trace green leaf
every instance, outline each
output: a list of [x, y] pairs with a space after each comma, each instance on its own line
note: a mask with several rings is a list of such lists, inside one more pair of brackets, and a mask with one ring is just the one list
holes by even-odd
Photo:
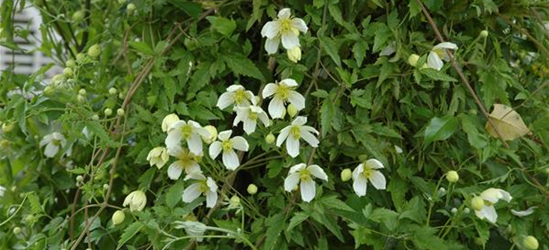
[[457, 79], [454, 78], [440, 71], [433, 69], [429, 68], [425, 68], [420, 70], [420, 73], [428, 77], [433, 80], [438, 81], [457, 82]]
[[118, 242], [117, 249], [116, 247], [117, 250], [124, 246], [127, 242], [137, 234], [144, 226], [141, 221], [137, 221], [126, 227]]
[[184, 183], [181, 179], [175, 183], [175, 184], [171, 186], [166, 194], [166, 203], [168, 207], [173, 208], [178, 202], [182, 200], [182, 197], [183, 191], [185, 187]]
[[153, 55], [154, 52], [148, 44], [144, 42], [133, 41], [129, 41], [128, 43], [130, 46], [131, 47], [141, 53], [148, 56]]
[[359, 41], [357, 41], [353, 46], [352, 51], [358, 66], [361, 66], [365, 57], [366, 53], [366, 51], [368, 48], [368, 44], [365, 42], [361, 40]]
[[419, 224], [423, 224], [426, 219], [426, 216], [427, 212], [425, 208], [425, 205], [419, 196], [415, 196], [407, 203], [405, 207], [403, 212], [400, 214], [399, 219], [406, 218], [410, 219], [414, 221]]
[[230, 54], [232, 55], [222, 56], [223, 60], [227, 65], [235, 74], [240, 75], [248, 76], [262, 81], [266, 81], [264, 77], [260, 70], [255, 66], [254, 62], [240, 54]]
[[105, 129], [99, 122], [100, 121], [89, 121], [85, 124], [88, 129], [88, 131], [98, 136], [103, 143], [108, 147], [114, 148], [120, 146], [120, 143], [114, 141], [108, 134]]
[[43, 210], [42, 209], [39, 198], [35, 192], [31, 192], [27, 194], [27, 198], [30, 204], [30, 207], [33, 214], [37, 214], [42, 213]]
[[169, 2], [173, 4], [173, 5], [187, 13], [187, 14], [197, 20], [202, 11], [201, 5], [198, 3], [189, 1], [175, 0], [169, 0]]
[[335, 116], [335, 112], [334, 103], [330, 98], [324, 100], [320, 110], [321, 124], [321, 133], [323, 138], [327, 133], [329, 133], [330, 132], [332, 127], [331, 126]]
[[304, 221], [309, 218], [309, 215], [303, 212], [297, 212], [290, 220], [289, 224], [286, 230], [286, 231], [290, 232], [292, 229], [300, 224]]
[[233, 33], [237, 26], [235, 21], [227, 18], [221, 17], [209, 16], [205, 18], [211, 23], [211, 24], [214, 29], [220, 33], [226, 36], [230, 36]]
[[332, 39], [328, 37], [319, 37], [320, 42], [323, 50], [329, 55], [336, 64], [337, 66], [341, 67], [341, 60], [339, 54], [339, 45]]
[[474, 117], [470, 115], [463, 114], [458, 116], [461, 122], [461, 125], [462, 129], [467, 135], [468, 140], [471, 146], [478, 149], [482, 149], [482, 148], [486, 147], [488, 142], [486, 138], [480, 134], [474, 121]]
[[311, 93], [311, 95], [319, 98], [325, 98], [329, 97], [329, 93], [327, 91], [320, 89], [319, 90], [315, 90], [317, 91]]
[[155, 175], [157, 168], [155, 167], [151, 167], [143, 174], [139, 177], [138, 182], [140, 183], [139, 187], [141, 188], [139, 189], [146, 189], [150, 188], [150, 186], [155, 176]]
[[421, 12], [421, 6], [419, 5], [417, 0], [409, 0], [409, 4], [408, 4], [410, 16], [411, 19]]
[[435, 117], [431, 119], [425, 130], [424, 136], [425, 138], [424, 142], [426, 147], [431, 143], [435, 141], [440, 141], [448, 139], [457, 129], [459, 125], [457, 118], [452, 116], [446, 116], [441, 118]]
[[397, 217], [398, 219], [398, 213], [392, 210], [384, 208], [377, 208], [373, 210], [371, 214], [368, 218], [376, 222], [382, 222], [389, 230], [393, 230], [397, 228], [398, 222]]
[[266, 237], [264, 245], [264, 249], [265, 249], [269, 250], [274, 248], [273, 247], [277, 245], [276, 243], [281, 240], [281, 239], [280, 235], [284, 228], [285, 222], [284, 215], [283, 213], [279, 213], [267, 219], [265, 223], [268, 227], [266, 231]]
[[321, 199], [321, 203], [330, 208], [353, 212], [357, 212], [354, 209], [349, 206], [344, 202], [338, 199], [337, 196], [333, 195], [331, 196], [324, 197]]

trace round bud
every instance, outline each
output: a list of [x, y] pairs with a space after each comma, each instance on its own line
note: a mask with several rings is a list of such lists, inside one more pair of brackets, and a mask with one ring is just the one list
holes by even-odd
[[76, 181], [78, 182], [82, 182], [84, 180], [83, 176], [79, 175], [76, 177]]
[[116, 88], [112, 87], [108, 90], [108, 91], [110, 95], [116, 95], [118, 92]]
[[290, 60], [295, 63], [297, 63], [300, 59], [301, 61], [302, 52], [299, 46], [297, 46], [291, 49], [287, 50], [287, 55], [289, 59]]
[[240, 205], [240, 198], [237, 196], [235, 195], [230, 198], [229, 205], [234, 208], [239, 207]]
[[533, 236], [529, 235], [530, 236], [525, 237], [522, 243], [523, 243], [523, 246], [529, 250], [535, 250], [539, 248], [539, 243], [537, 239]]
[[16, 234], [16, 235], [21, 233], [21, 228], [20, 227], [17, 227], [13, 228], [13, 233]]
[[2, 124], [2, 132], [4, 133], [8, 133], [12, 131], [13, 131], [15, 125], [14, 124], [14, 123], [6, 123]]
[[77, 97], [77, 101], [80, 103], [84, 103], [86, 101], [86, 97], [82, 95], [78, 95]]
[[125, 98], [124, 93], [120, 92], [118, 95], [119, 100], [120, 99], [124, 99]]
[[258, 187], [254, 184], [250, 184], [247, 188], [247, 192], [251, 195], [253, 195], [257, 193], [258, 189]]
[[127, 9], [128, 13], [129, 13], [131, 14], [136, 8], [135, 4], [133, 3], [131, 3], [127, 5]]
[[85, 59], [85, 55], [82, 53], [80, 53], [76, 55], [76, 60], [79, 62], [83, 61]]
[[111, 110], [113, 109], [107, 108], [104, 110], [104, 114], [107, 116], [108, 116], [112, 115], [113, 111]]
[[417, 65], [418, 59], [419, 61], [420, 56], [416, 54], [413, 54], [409, 56], [408, 61], [408, 62], [411, 66], [416, 67]]
[[469, 214], [470, 213], [470, 209], [468, 208], [464, 208], [463, 212], [466, 214]]
[[290, 104], [287, 109], [288, 113], [290, 117], [291, 118], [292, 118], [296, 115], [298, 111], [296, 107], [292, 104]]
[[35, 217], [34, 215], [30, 214], [26, 216], [25, 219], [24, 219], [27, 224], [30, 224], [34, 221]]
[[84, 12], [81, 10], [74, 12], [72, 16], [73, 21], [77, 22], [81, 22], [84, 18]]
[[71, 77], [73, 75], [74, 71], [73, 72], [72, 68], [68, 68], [68, 67], [63, 70], [63, 75], [67, 77]]
[[455, 171], [451, 170], [453, 171], [449, 171], [446, 175], [446, 179], [451, 183], [456, 183], [459, 179], [459, 174]]
[[451, 213], [456, 214], [458, 211], [458, 209], [454, 207], [454, 208], [451, 209]]
[[70, 59], [66, 61], [66, 67], [68, 67], [72, 68], [76, 66], [76, 62], [74, 60]]
[[87, 91], [84, 89], [80, 89], [79, 91], [79, 95], [83, 95], [83, 96], [87, 95]]
[[439, 188], [438, 193], [437, 191], [438, 196], [442, 196], [446, 194], [446, 189], [444, 187], [440, 187], [442, 188]]
[[104, 184], [103, 187], [103, 189], [108, 190], [109, 189], [109, 185], [108, 184]]
[[265, 140], [267, 144], [271, 144], [274, 143], [275, 139], [275, 136], [271, 133], [269, 133], [265, 138]]
[[99, 56], [101, 52], [101, 48], [99, 44], [94, 44], [89, 48], [87, 53], [89, 57], [95, 58]]
[[344, 182], [349, 181], [351, 179], [352, 175], [352, 171], [348, 168], [347, 168], [343, 170], [342, 170], [340, 174], [341, 180]]
[[484, 200], [482, 198], [477, 196], [478, 197], [474, 197], [471, 201], [471, 205], [474, 210], [479, 211], [484, 207]]
[[[204, 127], [209, 133], [209, 137], [207, 137], [201, 136], [205, 143], [210, 144], [216, 140], [217, 138], [218, 133], [216, 128], [214, 126], [208, 125]], [[173, 116], [172, 118], [174, 118]], [[179, 119], [178, 117], [177, 119]], [[170, 124], [171, 126], [171, 123]]]
[[96, 114], [92, 116], [92, 120], [96, 121], [99, 120], [99, 116]]
[[121, 210], [119, 210], [114, 213], [113, 212], [112, 219], [113, 225], [116, 225], [114, 226], [121, 224], [125, 219], [125, 213]]
[[120, 116], [124, 116], [125, 112], [124, 109], [120, 108], [118, 109], [117, 110], [117, 115]]
[[488, 37], [489, 34], [487, 30], [482, 30], [480, 33], [480, 37], [484, 38]]

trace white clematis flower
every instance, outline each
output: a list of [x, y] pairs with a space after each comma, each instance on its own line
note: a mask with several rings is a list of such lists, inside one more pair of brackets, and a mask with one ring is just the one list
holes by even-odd
[[299, 32], [306, 33], [308, 29], [307, 25], [302, 19], [298, 18], [291, 18], [291, 10], [288, 8], [284, 8], [279, 11], [278, 15], [278, 19], [271, 21], [267, 22], [263, 27], [261, 31], [262, 37], [266, 37], [267, 39], [265, 46], [265, 50], [270, 54], [273, 54], [277, 52], [280, 43], [281, 41], [283, 47], [288, 50], [292, 49], [300, 45], [299, 40]]
[[207, 129], [203, 128], [197, 122], [190, 120], [187, 122], [181, 120], [173, 123], [168, 129], [168, 134], [165, 140], [165, 143], [169, 153], [174, 152], [181, 148], [180, 144], [182, 140], [186, 141], [187, 145], [191, 152], [197, 155], [201, 155], [203, 150], [202, 143], [202, 137], [209, 138], [210, 134]]
[[292, 124], [282, 129], [280, 133], [277, 138], [276, 144], [279, 148], [285, 140], [286, 142], [286, 149], [289, 155], [293, 158], [299, 155], [300, 144], [299, 140], [303, 139], [313, 147], [317, 147], [319, 142], [319, 141], [314, 134], [320, 134], [317, 130], [310, 126], [306, 126], [307, 118], [302, 116], [298, 116], [292, 123]]
[[188, 236], [196, 237], [196, 241], [198, 242], [202, 242], [204, 234], [207, 229], [206, 225], [200, 222], [194, 221], [176, 221], [175, 224], [177, 225], [173, 226], [177, 229], [179, 229], [183, 228]]
[[252, 92], [247, 90], [241, 85], [231, 85], [225, 90], [227, 91], [220, 96], [216, 105], [218, 108], [223, 109], [231, 105], [235, 105], [236, 107], [241, 106], [249, 106], [251, 101], [254, 100], [254, 96]]
[[300, 94], [293, 89], [299, 85], [296, 81], [292, 79], [285, 79], [277, 83], [271, 83], [267, 84], [263, 90], [263, 98], [273, 96], [270, 102], [268, 107], [268, 111], [270, 115], [273, 119], [278, 118], [282, 118], [284, 114], [285, 108], [285, 103], [289, 102], [295, 106], [298, 111], [299, 111], [305, 108], [305, 98]]
[[249, 146], [246, 140], [241, 136], [237, 136], [230, 138], [232, 132], [231, 130], [227, 130], [219, 133], [218, 138], [221, 141], [216, 141], [211, 144], [209, 150], [209, 154], [212, 159], [214, 159], [223, 151], [222, 158], [223, 163], [227, 169], [231, 170], [235, 170], [240, 164], [238, 157], [234, 149], [241, 151], [248, 151]]
[[493, 205], [501, 199], [510, 202], [512, 198], [509, 193], [501, 189], [494, 188], [490, 188], [482, 192], [480, 196], [484, 202], [483, 206], [479, 209], [475, 209], [475, 213], [478, 218], [483, 219], [485, 218], [492, 223], [496, 223], [498, 215]]
[[46, 147], [44, 151], [44, 155], [49, 158], [52, 158], [58, 153], [59, 149], [65, 147], [66, 141], [65, 137], [60, 133], [56, 132], [53, 133], [45, 136], [44, 136], [42, 140], [40, 142], [40, 147], [42, 147], [46, 145]]
[[236, 116], [233, 123], [233, 126], [237, 126], [241, 121], [243, 124], [243, 128], [246, 133], [249, 134], [253, 133], [255, 131], [258, 118], [266, 127], [270, 126], [271, 121], [265, 112], [262, 108], [254, 104], [250, 106], [246, 107], [235, 107], [236, 112]]
[[166, 148], [162, 147], [154, 147], [149, 153], [146, 159], [149, 161], [151, 167], [152, 166], [156, 165], [158, 169], [160, 169], [168, 162], [169, 158], [168, 152], [167, 152]]
[[354, 170], [352, 174], [353, 184], [353, 188], [356, 194], [360, 197], [366, 195], [368, 181], [378, 190], [386, 190], [386, 180], [383, 174], [376, 169], [380, 169], [384, 168], [383, 164], [379, 160], [375, 159], [370, 159], [363, 163], [358, 165]]
[[147, 201], [147, 199], [146, 195], [143, 191], [139, 190], [137, 190], [132, 192], [124, 199], [123, 206], [125, 207], [129, 205], [130, 209], [131, 212], [138, 211], [142, 211], [146, 205]]
[[435, 46], [430, 52], [427, 59], [427, 66], [434, 69], [439, 70], [443, 67], [443, 60], [445, 61], [449, 61], [450, 57], [447, 51], [445, 51], [449, 49], [454, 50], [458, 49], [457, 45], [453, 43], [448, 42], [444, 42]]
[[170, 126], [174, 123], [180, 120], [178, 116], [177, 115], [172, 113], [165, 116], [162, 122], [162, 126], [161, 124], [162, 130], [164, 132], [170, 132]]
[[217, 202], [218, 198], [217, 191], [218, 187], [215, 182], [211, 177], [206, 177], [201, 173], [197, 172], [193, 172], [186, 176], [185, 180], [193, 179], [198, 181], [188, 186], [184, 191], [182, 197], [183, 202], [188, 203], [192, 202], [201, 195], [206, 195], [206, 207], [210, 207], [210, 208], [214, 207]]
[[178, 159], [172, 163], [168, 168], [168, 177], [173, 180], [177, 180], [180, 176], [184, 170], [187, 175], [194, 172], [201, 172], [200, 167], [198, 163], [200, 156], [194, 154], [185, 148], [180, 148], [170, 154]]
[[312, 178], [315, 177], [328, 182], [328, 177], [322, 168], [317, 165], [313, 165], [307, 166], [304, 162], [291, 167], [288, 175], [285, 179], [284, 183], [284, 187], [285, 191], [290, 192], [297, 189], [297, 185], [300, 184], [300, 191], [302, 200], [306, 202], [310, 202], [314, 198], [316, 193], [316, 188], [315, 183]]

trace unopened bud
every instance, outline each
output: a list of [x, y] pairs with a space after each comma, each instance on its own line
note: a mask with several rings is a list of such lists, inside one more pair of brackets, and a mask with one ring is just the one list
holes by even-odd
[[291, 49], [287, 50], [287, 55], [289, 59], [290, 60], [295, 63], [296, 63], [301, 60], [301, 56], [302, 54], [301, 50], [299, 46], [297, 46]]
[[539, 243], [537, 239], [533, 236], [528, 236], [524, 238], [523, 242], [523, 246], [529, 250], [535, 250], [539, 248]]
[[127, 5], [127, 10], [130, 15], [136, 8], [136, 7], [134, 3], [131, 3]]
[[250, 184], [247, 188], [247, 192], [251, 195], [253, 195], [257, 193], [258, 189], [258, 187], [254, 184]]
[[104, 114], [107, 116], [108, 116], [112, 115], [113, 111], [111, 110], [113, 109], [107, 108], [104, 110]]
[[73, 13], [72, 17], [73, 21], [77, 22], [81, 22], [84, 18], [84, 13], [81, 9], [80, 11], [77, 11]]
[[413, 54], [409, 56], [408, 61], [408, 62], [411, 66], [416, 67], [417, 65], [418, 59], [419, 61], [420, 56], [416, 54]]
[[30, 214], [26, 216], [25, 219], [24, 219], [27, 224], [30, 224], [34, 221], [35, 217], [34, 215]]
[[85, 96], [87, 93], [88, 92], [84, 89], [80, 89], [79, 91], [79, 95], [81, 95]]
[[120, 116], [124, 116], [125, 112], [124, 109], [120, 108], [118, 109], [117, 110], [117, 115]]
[[267, 144], [271, 144], [274, 143], [275, 139], [275, 136], [271, 133], [269, 133], [265, 138], [265, 140]]
[[478, 211], [482, 210], [484, 206], [484, 200], [480, 197], [476, 196], [478, 197], [474, 197], [471, 201], [471, 207], [477, 211]]
[[82, 95], [78, 95], [77, 97], [77, 101], [80, 103], [84, 103], [86, 101], [86, 97]]
[[298, 112], [297, 107], [294, 106], [296, 105], [291, 104], [289, 105], [288, 106], [287, 110], [290, 117], [291, 118], [293, 118], [297, 113]]
[[446, 179], [451, 183], [456, 183], [459, 179], [459, 174], [455, 171], [451, 170], [453, 171], [449, 171], [446, 175]]
[[209, 133], [209, 137], [202, 137], [203, 140], [208, 144], [209, 144], [215, 141], [217, 138], [218, 133], [216, 128], [214, 126], [208, 125], [203, 128], [206, 129]]
[[82, 182], [84, 180], [83, 176], [79, 175], [76, 177], [76, 181], [78, 182]]
[[21, 233], [21, 228], [20, 227], [16, 227], [13, 229], [13, 233], [16, 234], [16, 235]]
[[112, 221], [114, 226], [121, 224], [125, 219], [125, 213], [121, 210], [117, 210], [119, 211], [114, 212], [112, 216]]
[[14, 124], [14, 123], [6, 123], [2, 124], [2, 132], [4, 133], [8, 133], [12, 131], [13, 131], [15, 125]]
[[68, 67], [72, 68], [76, 66], [76, 62], [74, 60], [70, 59], [66, 61], [66, 67]]
[[480, 37], [484, 38], [488, 37], [489, 34], [487, 30], [482, 30], [480, 33]]
[[88, 56], [95, 58], [99, 56], [101, 52], [101, 48], [99, 44], [93, 44], [88, 50]]
[[117, 90], [117, 89], [113, 87], [108, 90], [108, 91], [110, 95], [116, 95], [118, 91]]
[[469, 214], [470, 213], [470, 209], [468, 208], [464, 208], [463, 212], [466, 214]]
[[68, 67], [63, 70], [63, 75], [67, 77], [69, 77], [73, 76], [74, 71], [72, 70], [73, 69]]
[[99, 116], [96, 114], [92, 116], [92, 120], [96, 121], [99, 120]]
[[341, 180], [344, 182], [346, 182], [350, 180], [352, 176], [352, 172], [349, 168], [345, 168], [347, 169], [342, 170], [340, 174]]
[[454, 208], [451, 209], [451, 213], [456, 214], [458, 211], [458, 209], [454, 207]]

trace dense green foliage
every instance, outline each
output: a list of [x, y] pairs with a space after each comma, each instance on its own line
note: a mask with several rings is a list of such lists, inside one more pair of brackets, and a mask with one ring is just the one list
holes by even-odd
[[[38, 35], [42, 43], [40, 50], [68, 69], [45, 86], [42, 76], [51, 64], [31, 75], [18, 75], [8, 68], [0, 75], [0, 153], [0, 185], [6, 188], [0, 199], [0, 249], [291, 249], [536, 249], [536, 239], [540, 249], [549, 249], [549, 181], [549, 91], [546, 87], [549, 73], [549, 32], [543, 20], [549, 20], [549, 1], [518, 0], [427, 0], [393, 1], [380, 0], [250, 1], [118, 0], [36, 0], [31, 3], [40, 10], [44, 22]], [[211, 159], [206, 144], [199, 164], [203, 172], [218, 184], [219, 201], [210, 209], [202, 197], [186, 204], [181, 196], [193, 181], [168, 178], [167, 170], [174, 157], [161, 169], [150, 165], [147, 156], [154, 147], [165, 146], [166, 133], [162, 131], [162, 118], [171, 113], [204, 126], [211, 125], [221, 131], [230, 129], [247, 140], [250, 150], [240, 153], [241, 166], [233, 171], [225, 168], [221, 158]], [[298, 115], [307, 117], [307, 124], [320, 131], [317, 149], [302, 141], [300, 153], [295, 159], [289, 156], [284, 143], [280, 148], [264, 139], [271, 133], [277, 136], [292, 120], [289, 113], [266, 128], [262, 123], [249, 135], [233, 123], [233, 110], [216, 108], [217, 100], [232, 84], [240, 84], [259, 97], [266, 84], [290, 78], [300, 84], [295, 90], [306, 98], [306, 107]], [[290, 8], [293, 16], [304, 19], [309, 31], [299, 34], [302, 56], [298, 63], [291, 61], [283, 48], [269, 56], [260, 30], [284, 8]], [[302, 200], [300, 191], [286, 192], [283, 185], [291, 166], [302, 163], [317, 164], [327, 173], [328, 181], [316, 179], [316, 194], [310, 203]], [[356, 195], [348, 170], [374, 157], [386, 167], [378, 170], [386, 177], [387, 190], [378, 190], [369, 183], [365, 197]], [[29, 33], [11, 18], [26, 2], [5, 0], [1, 6], [0, 45], [20, 52], [13, 37], [31, 38]], [[508, 202], [501, 200], [494, 204], [498, 216], [496, 224], [476, 216], [474, 198], [491, 187], [507, 191], [513, 198]], [[457, 65], [446, 61], [441, 71], [423, 66], [437, 40], [436, 32], [459, 48], [453, 50]], [[143, 210], [122, 207], [127, 194], [141, 189], [148, 199]], [[56, 131], [66, 139], [50, 158], [41, 140]], [[498, 115], [486, 116], [500, 103], [513, 109], [511, 122]], [[198, 242], [185, 222], [199, 221], [208, 227]], [[126, 216], [114, 225], [111, 218], [121, 208]], [[266, 111], [271, 99], [266, 98], [259, 105]], [[527, 128], [514, 125], [522, 118]], [[493, 205], [484, 198], [484, 206]], [[534, 213], [520, 212], [532, 208]]]

